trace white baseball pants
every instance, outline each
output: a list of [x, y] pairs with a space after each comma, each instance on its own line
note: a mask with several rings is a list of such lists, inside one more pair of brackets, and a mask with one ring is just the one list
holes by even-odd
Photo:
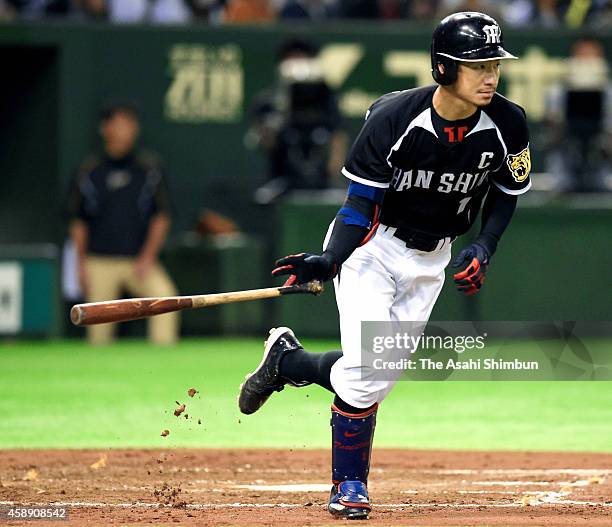
[[[436, 250], [428, 252], [407, 248], [405, 242], [393, 236], [396, 229], [381, 224], [373, 238], [367, 243], [357, 249], [342, 266], [341, 273], [334, 281], [340, 323], [341, 343], [343, 355], [333, 366], [331, 372], [331, 383], [338, 396], [347, 403], [358, 408], [366, 408], [383, 400], [393, 387], [397, 380], [364, 380], [361, 352], [361, 322], [368, 321], [399, 322], [404, 321], [427, 321], [442, 288], [444, 280], [444, 270], [450, 261], [452, 240], [448, 238], [440, 241]], [[324, 243], [325, 248], [333, 226], [333, 221]]]

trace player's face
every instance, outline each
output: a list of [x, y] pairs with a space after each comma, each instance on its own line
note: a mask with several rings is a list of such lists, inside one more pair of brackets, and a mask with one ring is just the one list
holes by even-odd
[[100, 130], [107, 153], [113, 158], [117, 158], [125, 156], [133, 149], [139, 134], [139, 124], [137, 119], [133, 116], [124, 112], [116, 112], [102, 124]]
[[489, 105], [499, 83], [501, 60], [488, 60], [490, 61], [468, 62], [460, 62], [459, 67], [457, 80], [454, 85], [454, 90], [456, 95], [467, 102], [476, 106]]

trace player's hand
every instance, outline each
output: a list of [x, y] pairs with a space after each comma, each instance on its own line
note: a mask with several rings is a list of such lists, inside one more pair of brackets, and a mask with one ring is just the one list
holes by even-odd
[[83, 260], [80, 260], [78, 266], [78, 273], [79, 285], [82, 294], [84, 298], [87, 297], [90, 282], [88, 270], [86, 264]]
[[287, 256], [276, 261], [272, 274], [274, 276], [290, 275], [284, 285], [300, 284], [309, 282], [313, 280], [326, 281], [331, 279], [337, 274], [337, 265], [325, 254], [320, 256], [309, 253], [301, 253]]
[[463, 249], [452, 261], [452, 268], [462, 269], [453, 276], [457, 289], [467, 295], [474, 295], [480, 290], [484, 282], [486, 273], [490, 259], [488, 251], [481, 245], [477, 243], [472, 243]]
[[138, 280], [144, 280], [153, 268], [155, 263], [155, 258], [152, 257], [146, 254], [141, 254], [136, 260], [134, 264], [134, 274]]

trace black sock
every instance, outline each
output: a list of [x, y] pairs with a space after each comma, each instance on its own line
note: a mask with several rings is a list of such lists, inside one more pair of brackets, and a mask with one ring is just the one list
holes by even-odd
[[287, 354], [280, 363], [280, 375], [285, 378], [296, 382], [305, 381], [317, 384], [330, 391], [335, 394], [330, 381], [330, 374], [332, 366], [342, 355], [342, 351], [332, 351], [325, 353], [312, 353], [300, 350]]

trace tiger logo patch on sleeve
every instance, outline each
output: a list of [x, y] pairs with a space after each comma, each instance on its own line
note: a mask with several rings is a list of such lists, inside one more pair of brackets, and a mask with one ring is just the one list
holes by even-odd
[[509, 154], [507, 157], [506, 162], [513, 177], [516, 181], [520, 183], [526, 180], [531, 170], [531, 163], [529, 145], [523, 149], [523, 150], [516, 154]]

